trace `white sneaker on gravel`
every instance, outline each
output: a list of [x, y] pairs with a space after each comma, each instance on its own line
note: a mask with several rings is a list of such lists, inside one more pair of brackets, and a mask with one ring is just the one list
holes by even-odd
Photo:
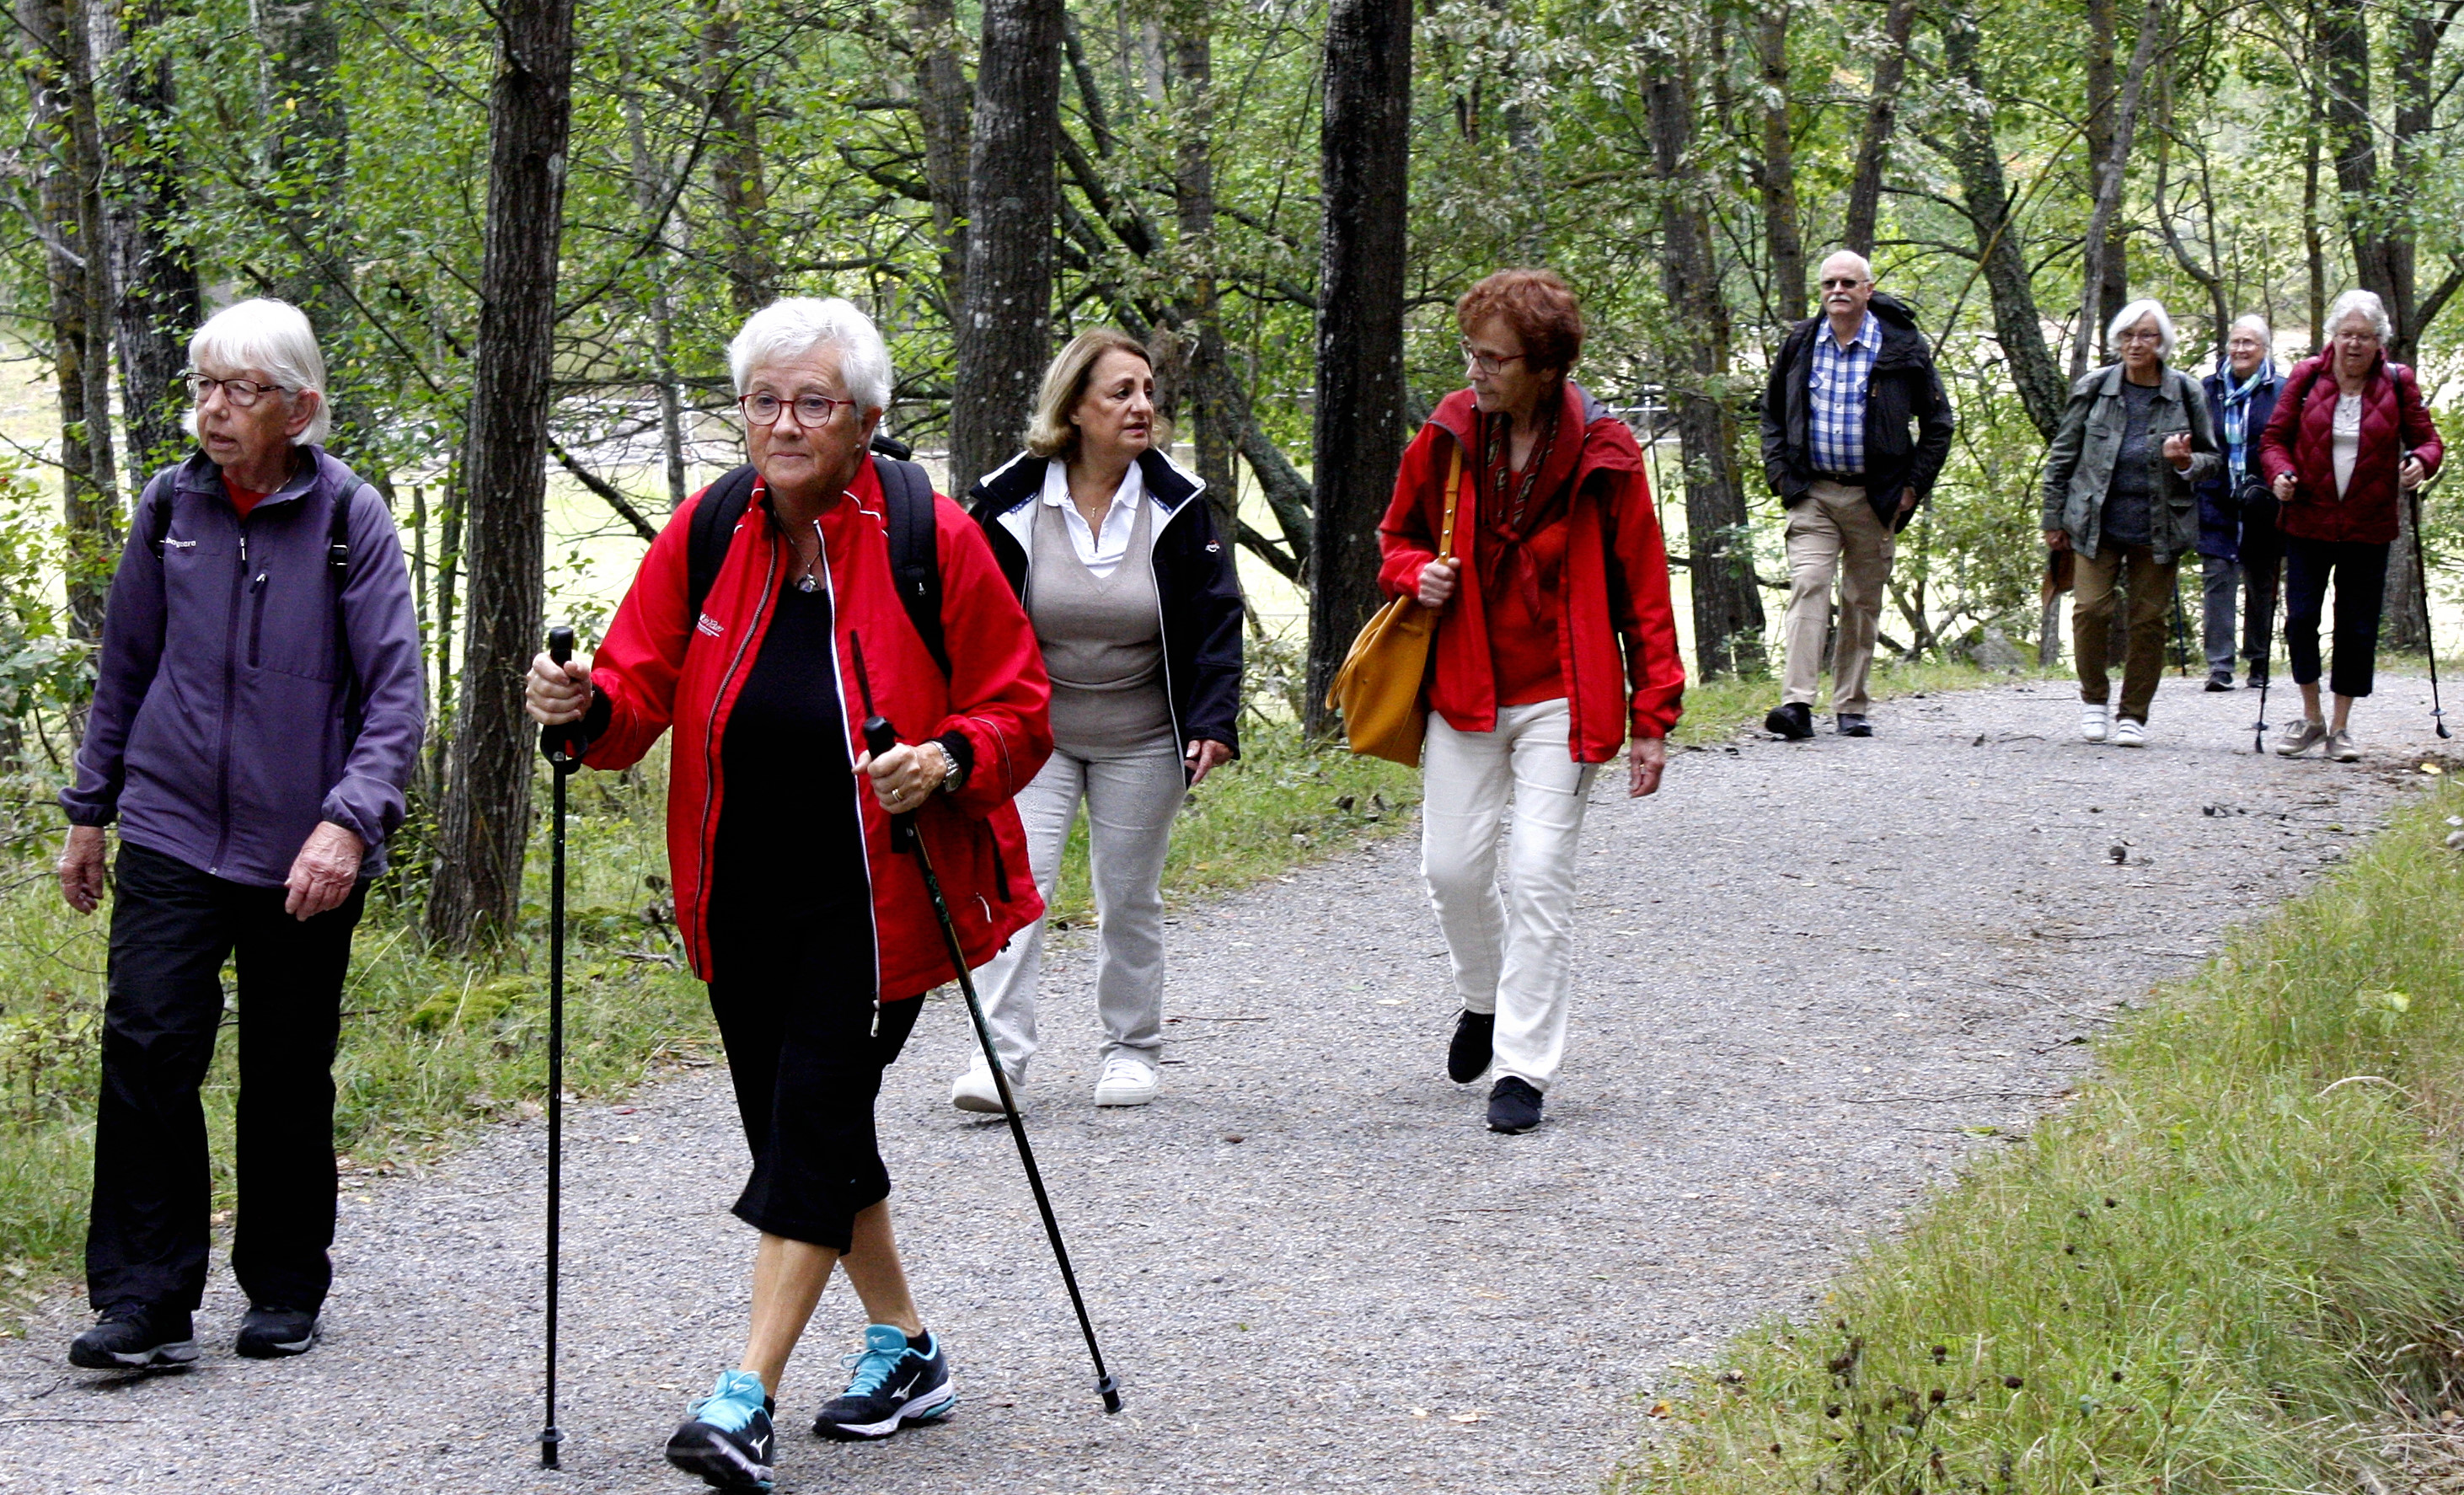
[[2275, 754], [2289, 758], [2300, 756], [2311, 746], [2326, 739], [2328, 733], [2323, 722], [2304, 718], [2298, 720], [2286, 728], [2274, 746]]
[[2125, 747], [2145, 747], [2147, 739], [2145, 724], [2135, 718], [2119, 718], [2114, 724], [2111, 739], [2114, 745]]
[[2361, 752], [2348, 731], [2340, 730], [2330, 733], [2326, 738], [2325, 755], [2331, 760], [2341, 762], [2352, 762], [2360, 760]]
[[2109, 708], [2103, 704], [2083, 704], [2080, 726], [2081, 740], [2099, 744], [2107, 740], [2109, 726]]
[[1115, 1055], [1106, 1061], [1094, 1095], [1094, 1103], [1099, 1107], [1122, 1107], [1146, 1105], [1155, 1099], [1158, 1087], [1157, 1069], [1142, 1061], [1126, 1055]]
[[[1003, 1109], [999, 1090], [988, 1064], [979, 1056], [953, 1081], [950, 1099], [953, 1106], [961, 1110], [978, 1113], [1003, 1114]], [[1010, 1083], [1013, 1095], [1023, 1109], [1023, 1080], [1014, 1079]]]

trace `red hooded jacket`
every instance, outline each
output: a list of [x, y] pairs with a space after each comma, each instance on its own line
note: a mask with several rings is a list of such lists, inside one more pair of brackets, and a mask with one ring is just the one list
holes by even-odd
[[2398, 470], [2406, 456], [2419, 457], [2428, 475], [2438, 472], [2444, 445], [2428, 412], [2410, 367], [2380, 358], [2364, 386], [2359, 450], [2347, 489], [2341, 498], [2337, 495], [2333, 452], [2333, 421], [2340, 391], [2330, 365], [2332, 352], [2299, 363], [2287, 377], [2258, 448], [2262, 475], [2272, 484], [2278, 473], [2293, 473], [2299, 485], [2295, 499], [2279, 506], [2277, 523], [2281, 533], [2313, 540], [2388, 544], [2398, 537]]
[[[1665, 549], [1639, 449], [1629, 429], [1569, 380], [1559, 429], [1581, 431], [1561, 581], [1559, 649], [1571, 715], [1571, 757], [1577, 762], [1604, 762], [1613, 758], [1628, 737], [1665, 737], [1681, 715], [1684, 676], [1671, 606]], [[1391, 596], [1412, 595], [1441, 534], [1448, 458], [1458, 447], [1464, 455], [1454, 537], [1462, 580], [1435, 635], [1431, 708], [1459, 732], [1495, 731], [1498, 708], [1481, 587], [1472, 582], [1481, 532], [1475, 396], [1466, 388], [1447, 397], [1407, 449], [1381, 528], [1381, 587]]]
[[[850, 766], [864, 748], [860, 727], [867, 715], [855, 671], [854, 641], [860, 636], [874, 706], [912, 743], [956, 731], [974, 750], [967, 781], [956, 795], [935, 794], [915, 816], [971, 967], [989, 959], [1014, 933], [1043, 915], [1013, 799], [1049, 757], [1048, 681], [1032, 629], [975, 522], [948, 498], [935, 495], [937, 555], [951, 671], [947, 681], [908, 618], [893, 583], [878, 475], [867, 461], [845, 500], [824, 511], [825, 579], [833, 593], [840, 693]], [[634, 763], [673, 725], [668, 839], [679, 926], [696, 975], [713, 978], [707, 903], [712, 855], [724, 797], [720, 746], [730, 714], [765, 632], [789, 552], [778, 539], [758, 483], [696, 620], [687, 615], [690, 518], [707, 488], [677, 512], [651, 546], [593, 663], [592, 684], [605, 699], [605, 721], [583, 757], [590, 767], [615, 770]], [[891, 849], [888, 815], [860, 775], [857, 789], [872, 907], [878, 1000], [915, 997], [955, 978], [915, 860]]]

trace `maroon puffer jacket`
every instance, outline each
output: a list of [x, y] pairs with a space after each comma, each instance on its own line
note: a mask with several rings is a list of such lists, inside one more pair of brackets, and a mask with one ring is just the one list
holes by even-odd
[[2411, 368], [2381, 359], [2365, 385], [2358, 457], [2345, 494], [2337, 495], [2333, 455], [2333, 421], [2339, 394], [2327, 353], [2301, 363], [2290, 373], [2259, 445], [2261, 472], [2272, 486], [2278, 473], [2292, 473], [2299, 486], [2294, 500], [2281, 506], [2277, 525], [2284, 534], [2316, 540], [2388, 544], [2398, 536], [2398, 471], [2406, 455], [2419, 458], [2428, 475], [2438, 472], [2444, 445], [2426, 408]]

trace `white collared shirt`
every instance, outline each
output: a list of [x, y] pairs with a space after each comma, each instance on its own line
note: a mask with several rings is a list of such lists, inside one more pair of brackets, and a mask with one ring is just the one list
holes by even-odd
[[1042, 495], [1043, 503], [1061, 509], [1079, 561], [1095, 578], [1107, 578], [1128, 555], [1134, 528], [1137, 505], [1145, 500], [1141, 470], [1133, 460], [1130, 465], [1102, 520], [1100, 532], [1090, 528], [1070, 495], [1065, 460], [1048, 460]]

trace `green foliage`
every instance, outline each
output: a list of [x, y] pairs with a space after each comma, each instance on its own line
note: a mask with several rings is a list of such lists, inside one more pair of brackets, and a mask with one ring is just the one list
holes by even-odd
[[1719, 1366], [1692, 1371], [1656, 1410], [1671, 1426], [1610, 1487], [1696, 1492], [2123, 1489], [2372, 1489], [2370, 1424], [2393, 1402], [2426, 1417], [2464, 1391], [2458, 1267], [2464, 1267], [2464, 1192], [2454, 1143], [2464, 1106], [2464, 963], [2451, 934], [2464, 910], [2464, 860], [2442, 844], [2464, 793], [2449, 787], [2413, 805], [2330, 884], [2239, 935], [2200, 976], [2160, 993], [2099, 1051], [2103, 1067], [2057, 1115], [1941, 1196], [1905, 1236], [1867, 1254], [1808, 1320], [1776, 1322], [1741, 1338]]

